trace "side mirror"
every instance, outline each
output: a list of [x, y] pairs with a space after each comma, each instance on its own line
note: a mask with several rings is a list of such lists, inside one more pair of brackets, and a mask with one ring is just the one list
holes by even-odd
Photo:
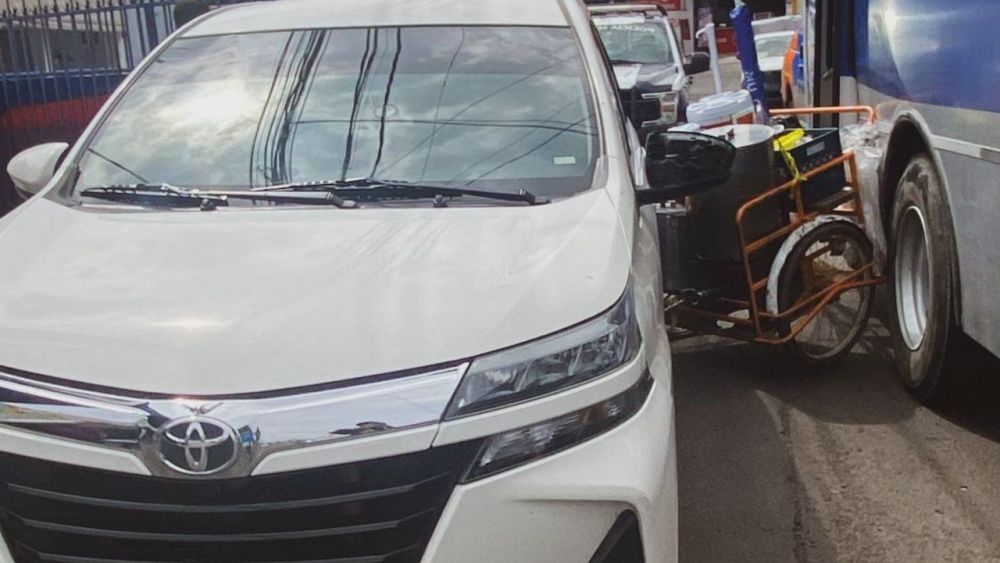
[[693, 75], [703, 73], [709, 71], [711, 59], [708, 53], [700, 52], [695, 52], [690, 56], [690, 60], [684, 65], [684, 70], [687, 75]]
[[52, 178], [59, 162], [69, 145], [63, 142], [38, 145], [20, 152], [9, 161], [7, 171], [20, 195], [26, 199], [42, 190]]
[[728, 180], [737, 150], [730, 142], [717, 137], [696, 133], [672, 131], [650, 133], [646, 142], [646, 168], [649, 188], [638, 192], [637, 197], [640, 205], [654, 204], [677, 200], [715, 187]]

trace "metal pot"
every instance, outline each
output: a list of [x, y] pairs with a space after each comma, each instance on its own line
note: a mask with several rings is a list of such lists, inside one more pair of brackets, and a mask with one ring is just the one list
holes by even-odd
[[[718, 262], [738, 262], [743, 259], [736, 219], [736, 213], [746, 202], [774, 187], [773, 165], [774, 153], [772, 143], [774, 132], [771, 127], [760, 125], [729, 125], [708, 130], [702, 133], [724, 137], [736, 146], [737, 152], [729, 180], [717, 188], [691, 198], [691, 220], [698, 257], [703, 260]], [[775, 199], [749, 211], [744, 221], [748, 242], [780, 228], [785, 223], [779, 199]]]

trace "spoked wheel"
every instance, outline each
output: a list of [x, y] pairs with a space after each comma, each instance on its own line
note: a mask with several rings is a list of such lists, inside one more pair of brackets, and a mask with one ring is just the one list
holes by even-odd
[[[835, 284], [849, 279], [852, 275], [873, 261], [873, 245], [863, 230], [851, 222], [836, 220], [818, 226], [796, 243], [782, 267], [778, 285], [778, 301], [781, 311], [786, 311], [821, 294]], [[808, 315], [818, 303], [814, 302], [802, 307], [801, 312], [781, 324], [780, 331], [784, 336], [802, 329], [786, 346], [790, 353], [809, 363], [833, 362], [849, 352], [858, 340], [870, 317], [873, 302], [874, 286], [863, 286], [849, 289], [835, 297], [810, 320]], [[854, 280], [859, 281], [872, 278], [875, 273], [869, 270]]]

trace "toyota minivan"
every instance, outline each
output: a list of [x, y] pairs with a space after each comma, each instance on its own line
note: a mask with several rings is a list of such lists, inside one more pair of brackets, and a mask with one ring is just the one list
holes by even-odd
[[75, 145], [45, 144], [18, 155], [7, 168], [28, 201], [0, 222], [0, 562], [411, 562], [446, 563], [669, 562], [677, 559], [677, 498], [670, 354], [663, 321], [659, 247], [652, 204], [682, 195], [683, 186], [647, 186], [643, 147], [621, 111], [611, 70], [583, 6], [575, 0], [284, 0], [214, 10], [175, 33], [126, 79]]

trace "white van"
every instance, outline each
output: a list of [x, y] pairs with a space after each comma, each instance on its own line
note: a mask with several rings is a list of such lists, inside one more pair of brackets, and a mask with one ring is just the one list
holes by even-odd
[[15, 157], [8, 170], [30, 200], [0, 222], [0, 561], [329, 562], [666, 562], [677, 560], [677, 498], [670, 356], [663, 321], [659, 247], [652, 204], [679, 196], [686, 188], [646, 185], [643, 149], [620, 110], [614, 83], [583, 6], [574, 0], [288, 0], [214, 10], [173, 35], [123, 83], [76, 145], [46, 144]]

